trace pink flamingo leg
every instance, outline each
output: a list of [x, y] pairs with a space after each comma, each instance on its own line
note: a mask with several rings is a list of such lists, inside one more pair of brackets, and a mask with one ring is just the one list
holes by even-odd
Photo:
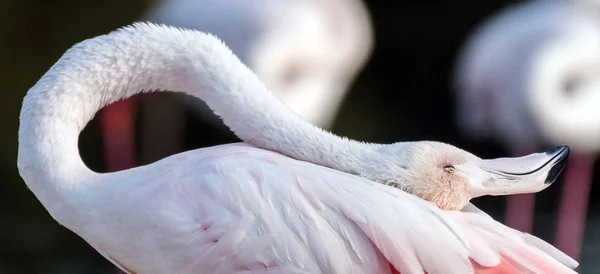
[[593, 155], [581, 154], [574, 154], [569, 160], [565, 173], [565, 177], [561, 193], [562, 195], [558, 211], [558, 221], [556, 233], [556, 247], [574, 259], [579, 260], [582, 247], [589, 195], [590, 191], [593, 172], [594, 160]]
[[117, 102], [108, 106], [102, 110], [100, 114], [101, 124], [101, 129], [104, 147], [107, 171], [112, 172], [126, 169], [134, 167], [134, 152], [135, 148], [134, 143], [134, 112], [136, 104], [135, 100], [131, 98], [126, 100]]
[[[112, 172], [131, 168], [135, 166], [134, 156], [135, 152], [135, 147], [134, 142], [135, 138], [134, 129], [134, 115], [136, 107], [136, 102], [134, 97], [123, 101], [116, 102], [104, 108], [100, 113], [100, 120], [102, 136], [104, 148], [107, 171]], [[116, 274], [125, 274], [121, 270], [117, 269]]]
[[[506, 209], [505, 224], [510, 227], [523, 232], [531, 233], [533, 229], [535, 205], [535, 194], [520, 194], [518, 195], [511, 195], [506, 197]], [[531, 149], [519, 149], [512, 152], [513, 156], [517, 157], [525, 155], [531, 152]]]
[[506, 205], [506, 211], [505, 224], [510, 227], [523, 232], [530, 233], [532, 232], [534, 220], [535, 202], [535, 194], [520, 194], [516, 195], [507, 196]]

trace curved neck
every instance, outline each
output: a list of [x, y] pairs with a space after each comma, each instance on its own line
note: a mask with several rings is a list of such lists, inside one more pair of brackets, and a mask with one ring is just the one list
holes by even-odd
[[51, 191], [85, 183], [87, 176], [100, 176], [89, 170], [81, 160], [77, 146], [78, 135], [83, 128], [103, 106], [144, 91], [166, 90], [183, 92], [204, 100], [207, 104], [239, 138], [257, 147], [279, 152], [294, 158], [352, 173], [360, 173], [360, 160], [369, 154], [370, 146], [333, 135], [310, 124], [301, 119], [270, 93], [265, 86], [230, 50], [214, 37], [203, 33], [147, 24], [137, 24], [108, 34], [84, 41], [70, 48], [26, 95], [20, 117], [18, 166], [22, 176], [37, 196], [39, 191]]

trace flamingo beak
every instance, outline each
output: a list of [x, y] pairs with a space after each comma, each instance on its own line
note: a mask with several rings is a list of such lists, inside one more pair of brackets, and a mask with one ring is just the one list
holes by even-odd
[[456, 172], [460, 175], [466, 177], [471, 184], [471, 193], [473, 198], [485, 195], [508, 195], [513, 194], [536, 193], [548, 187], [554, 182], [565, 167], [570, 150], [569, 146], [563, 145], [554, 147], [544, 152], [536, 153], [521, 157], [489, 159], [470, 161], [460, 165], [455, 166]]

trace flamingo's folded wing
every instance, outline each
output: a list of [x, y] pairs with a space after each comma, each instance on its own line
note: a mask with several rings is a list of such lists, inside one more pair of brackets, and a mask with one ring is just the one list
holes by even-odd
[[[467, 206], [463, 211], [442, 211], [430, 203], [394, 188], [374, 183], [358, 177], [335, 171], [322, 172], [322, 181], [300, 181], [300, 185], [307, 184], [306, 188], [311, 188], [315, 199], [343, 214], [354, 222], [371, 240], [394, 267], [401, 273], [495, 273], [502, 268], [502, 273], [509, 269], [526, 273], [575, 273], [571, 268], [577, 267], [577, 263], [560, 251], [543, 241], [531, 235], [519, 232], [496, 221], [472, 205]], [[356, 197], [355, 201], [349, 203], [343, 199]], [[364, 184], [370, 184], [370, 188], [365, 188]]]
[[274, 252], [269, 256], [281, 266], [296, 266], [301, 269], [325, 273], [389, 273], [389, 263], [400, 273], [574, 273], [571, 269], [577, 266], [576, 262], [550, 245], [530, 235], [519, 232], [501, 224], [470, 204], [462, 211], [442, 211], [433, 204], [395, 188], [376, 183], [357, 176], [305, 162], [296, 161], [276, 153], [256, 149], [246, 145], [235, 144], [206, 150], [205, 157], [214, 153], [218, 160], [211, 160], [211, 167], [198, 171], [204, 177], [195, 184], [208, 201], [202, 205], [209, 212], [220, 212], [213, 217], [224, 223], [229, 213], [233, 219], [250, 214], [256, 215], [260, 221], [259, 230], [247, 232], [258, 237], [266, 233], [280, 237], [280, 244], [273, 244]]

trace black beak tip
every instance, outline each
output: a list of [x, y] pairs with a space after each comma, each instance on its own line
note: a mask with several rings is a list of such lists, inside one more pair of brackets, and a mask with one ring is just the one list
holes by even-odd
[[560, 153], [566, 153], [566, 155], [567, 157], [570, 152], [570, 150], [569, 146], [565, 145], [560, 145], [551, 148], [545, 151], [546, 154], [554, 156]]
[[566, 165], [568, 157], [570, 153], [570, 148], [565, 145], [560, 145], [562, 146], [557, 146], [550, 149], [545, 152], [545, 153], [553, 156], [554, 165], [549, 171], [544, 183], [548, 185], [553, 183], [558, 177]]

